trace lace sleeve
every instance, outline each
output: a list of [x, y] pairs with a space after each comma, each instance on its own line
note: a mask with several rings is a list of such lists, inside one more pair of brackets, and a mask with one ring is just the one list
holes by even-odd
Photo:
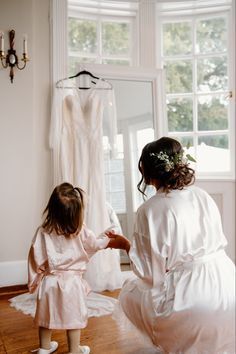
[[104, 114], [104, 132], [108, 137], [110, 148], [112, 158], [116, 158], [117, 154], [117, 112], [116, 105], [115, 94], [113, 89], [109, 90], [106, 90], [106, 95], [104, 95], [104, 107], [105, 105]]

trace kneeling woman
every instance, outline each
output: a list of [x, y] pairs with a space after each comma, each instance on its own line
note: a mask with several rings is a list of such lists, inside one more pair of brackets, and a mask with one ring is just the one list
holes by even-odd
[[[150, 338], [156, 347], [164, 353], [179, 354], [235, 354], [235, 331], [234, 327], [235, 301], [234, 287], [235, 277], [235, 266], [226, 254], [225, 249], [227, 242], [222, 230], [221, 219], [216, 205], [211, 197], [203, 190], [193, 185], [194, 179], [194, 172], [189, 166], [188, 161], [184, 160], [182, 145], [174, 139], [164, 137], [158, 140], [148, 144], [143, 149], [139, 162], [139, 167], [142, 177], [138, 187], [143, 194], [147, 185], [153, 185], [156, 189], [156, 194], [141, 205], [137, 212], [133, 238], [131, 247], [126, 246], [133, 270], [138, 278], [126, 282], [121, 291], [119, 299], [121, 307], [128, 318], [138, 329]], [[109, 234], [113, 238], [118, 240], [120, 236]]]

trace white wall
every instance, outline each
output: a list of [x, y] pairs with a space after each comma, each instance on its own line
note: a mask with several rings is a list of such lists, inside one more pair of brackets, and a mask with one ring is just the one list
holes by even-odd
[[207, 191], [212, 197], [216, 203], [220, 212], [222, 220], [223, 230], [225, 235], [228, 242], [228, 246], [226, 247], [226, 251], [230, 258], [235, 262], [235, 215], [236, 211], [235, 204], [235, 181], [203, 180], [197, 180], [195, 184]]
[[[23, 34], [27, 33], [30, 61], [24, 71], [16, 70], [14, 84], [9, 83], [9, 70], [0, 68], [0, 210], [0, 287], [10, 285], [27, 283], [26, 260], [30, 242], [35, 231], [41, 220], [41, 215], [51, 191], [52, 183], [52, 174], [48, 144], [48, 135], [50, 116], [50, 61], [49, 0], [0, 0], [0, 30], [6, 32], [12, 29], [16, 31], [15, 45], [17, 52], [21, 55]], [[204, 188], [208, 190], [215, 198], [222, 212], [224, 229], [229, 242], [228, 252], [234, 260], [235, 248], [235, 182], [209, 182], [198, 182]], [[151, 50], [143, 50], [139, 63], [150, 67], [154, 65], [154, 46], [149, 46], [150, 42], [142, 40]], [[150, 26], [146, 26], [146, 32], [143, 27], [141, 31], [149, 39], [148, 30]], [[145, 18], [152, 19], [153, 13], [150, 9]], [[141, 24], [145, 26], [145, 20]], [[5, 44], [8, 42], [6, 37]]]
[[25, 32], [28, 37], [28, 48], [30, 61], [23, 71], [15, 70], [15, 78], [12, 85], [9, 79], [9, 69], [2, 69], [0, 64], [0, 164], [1, 168], [0, 181], [0, 287], [26, 282], [26, 271], [25, 262], [32, 237], [41, 219], [41, 214], [46, 203], [51, 185], [50, 152], [47, 144], [50, 110], [49, 37], [49, 0], [38, 1], [34, 0], [0, 0], [0, 30], [5, 32], [5, 50], [9, 48], [8, 43], [8, 31], [12, 29], [16, 30], [15, 47], [20, 58], [22, 54], [22, 39]]

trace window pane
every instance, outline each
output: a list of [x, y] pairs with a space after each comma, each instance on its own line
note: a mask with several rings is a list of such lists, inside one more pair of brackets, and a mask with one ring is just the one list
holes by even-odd
[[117, 149], [116, 158], [111, 158], [111, 151], [108, 136], [103, 136], [104, 161], [105, 182], [106, 190], [106, 196], [107, 200], [111, 205], [116, 212], [126, 212], [125, 196], [124, 173], [124, 159], [123, 161], [124, 156], [123, 137], [120, 133], [117, 136]]
[[[141, 178], [141, 175], [138, 169], [138, 163], [143, 147], [148, 143], [149, 143], [154, 140], [154, 129], [152, 128], [147, 128], [145, 129], [140, 129], [136, 131], [135, 138], [136, 144], [132, 144], [132, 156], [133, 158], [132, 173], [134, 181], [133, 185], [134, 191], [133, 196], [134, 194], [134, 210], [136, 210], [143, 202], [143, 197], [141, 193], [137, 190], [137, 185]], [[146, 189], [145, 194], [149, 197], [155, 193], [155, 189], [151, 186], [150, 186]]]
[[191, 136], [185, 136], [183, 137], [177, 137], [176, 139], [180, 142], [183, 147], [184, 148], [188, 149], [192, 147], [193, 147], [193, 137]]
[[71, 18], [69, 18], [68, 23], [68, 42], [69, 50], [82, 52], [85, 53], [95, 53], [97, 50], [97, 22], [92, 20], [82, 20]]
[[229, 100], [225, 98], [228, 94], [230, 73], [228, 52], [229, 48], [229, 31], [227, 15], [218, 13], [213, 17], [213, 13], [202, 16], [175, 17], [170, 23], [165, 23], [167, 17], [162, 19], [162, 53], [166, 79], [166, 85], [165, 89], [167, 99], [166, 104], [168, 129], [169, 135], [177, 138], [186, 149], [188, 153], [196, 159], [198, 163], [190, 163], [191, 167], [201, 172], [209, 173], [230, 171], [229, 140], [229, 119], [230, 115]]
[[227, 76], [227, 59], [224, 55], [223, 57], [207, 58], [198, 60], [197, 66], [198, 86], [198, 90], [205, 92], [221, 90], [226, 90], [227, 88], [228, 77]]
[[176, 55], [187, 54], [191, 53], [192, 45], [192, 43], [191, 26], [189, 22], [182, 22], [180, 23], [169, 23], [163, 24], [163, 51], [164, 55], [169, 56]]
[[213, 18], [211, 19], [197, 21], [197, 52], [206, 53], [227, 51], [227, 37], [226, 18]]
[[69, 75], [75, 75], [78, 70], [79, 64], [84, 63], [96, 63], [96, 58], [91, 58], [73, 57], [69, 57], [68, 69]]
[[138, 153], [139, 157], [140, 157], [143, 147], [148, 143], [153, 141], [154, 139], [154, 129], [152, 128], [148, 128], [146, 129], [138, 130], [137, 133], [137, 143]]
[[173, 98], [167, 100], [167, 109], [168, 125], [168, 129], [170, 132], [179, 131], [192, 131], [193, 129], [193, 108], [192, 99], [190, 98]]
[[166, 67], [166, 91], [169, 93], [177, 93], [192, 92], [192, 61], [188, 60], [182, 61], [170, 61], [166, 62], [165, 69]]
[[123, 172], [121, 173], [110, 174], [106, 176], [106, 180], [107, 192], [120, 192], [124, 191], [124, 179]]
[[116, 213], [125, 213], [126, 211], [126, 204], [125, 195], [124, 193], [116, 192], [112, 192], [107, 195], [109, 202], [112, 206], [112, 207]]
[[122, 134], [118, 134], [116, 137], [116, 151], [115, 153], [116, 157], [115, 159], [111, 159], [110, 157], [111, 153], [111, 147], [108, 136], [103, 136], [103, 145], [104, 157], [107, 164], [108, 164], [109, 168], [113, 168], [112, 167], [111, 165], [110, 167], [111, 161], [115, 161], [118, 159], [123, 159], [124, 157], [123, 137], [123, 135]]
[[118, 173], [123, 172], [124, 168], [123, 167], [123, 159], [112, 159], [110, 160], [105, 160], [105, 173], [110, 174]]
[[214, 97], [208, 95], [206, 96], [200, 96], [198, 100], [198, 130], [219, 130], [228, 128], [228, 103], [223, 96]]
[[199, 144], [204, 143], [202, 144], [206, 144], [206, 145], [220, 148], [224, 148], [224, 149], [228, 148], [228, 139], [227, 135], [217, 135], [215, 136], [202, 136], [198, 138], [198, 140]]
[[102, 45], [103, 55], [125, 54], [129, 54], [130, 50], [130, 27], [128, 23], [103, 22], [105, 23], [102, 23]]
[[197, 147], [197, 158], [196, 156], [197, 164], [197, 170], [201, 172], [213, 172], [228, 171], [230, 168], [230, 153], [228, 147], [228, 136], [223, 135], [215, 136], [203, 136], [198, 138], [199, 144]]

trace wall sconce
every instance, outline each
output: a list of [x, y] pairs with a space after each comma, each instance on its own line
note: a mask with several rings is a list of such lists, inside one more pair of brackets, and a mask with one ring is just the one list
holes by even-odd
[[11, 83], [13, 83], [14, 75], [14, 69], [16, 66], [19, 70], [23, 70], [26, 66], [27, 61], [29, 61], [29, 59], [27, 56], [27, 41], [26, 37], [24, 37], [23, 42], [23, 56], [21, 60], [24, 62], [22, 67], [19, 66], [19, 62], [18, 57], [16, 53], [16, 50], [14, 50], [14, 44], [15, 32], [16, 31], [13, 30], [9, 31], [9, 36], [10, 50], [9, 48], [5, 57], [4, 52], [4, 36], [3, 32], [0, 32], [0, 57], [3, 68], [5, 68], [9, 67], [10, 69], [10, 75], [9, 73]]

